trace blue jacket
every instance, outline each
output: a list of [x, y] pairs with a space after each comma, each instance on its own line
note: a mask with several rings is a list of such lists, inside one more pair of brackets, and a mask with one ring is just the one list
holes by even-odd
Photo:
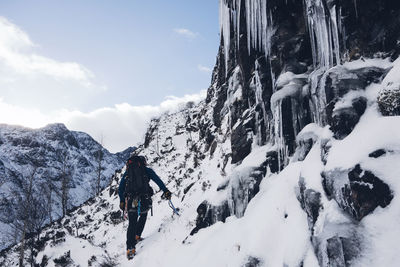
[[[149, 178], [155, 182], [161, 190], [165, 192], [167, 189], [165, 185], [157, 174], [150, 168], [146, 167], [146, 171]], [[127, 171], [125, 171], [120, 182], [118, 191], [120, 200], [122, 202], [124, 201], [125, 183], [126, 185], [125, 180], [127, 175]]]

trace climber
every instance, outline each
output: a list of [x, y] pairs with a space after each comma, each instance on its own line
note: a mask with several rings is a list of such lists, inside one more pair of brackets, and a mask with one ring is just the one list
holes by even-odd
[[155, 172], [150, 168], [146, 166], [146, 159], [142, 156], [134, 155], [129, 158], [126, 164], [126, 170], [122, 177], [119, 186], [120, 209], [124, 211], [128, 214], [129, 222], [127, 233], [127, 255], [128, 259], [132, 259], [135, 254], [135, 247], [137, 242], [142, 240], [141, 236], [147, 219], [147, 212], [152, 208], [152, 202], [151, 198], [153, 194], [153, 190], [149, 184], [150, 179], [154, 181], [163, 192], [162, 198], [169, 200], [171, 199], [171, 192], [167, 189], [165, 185]]

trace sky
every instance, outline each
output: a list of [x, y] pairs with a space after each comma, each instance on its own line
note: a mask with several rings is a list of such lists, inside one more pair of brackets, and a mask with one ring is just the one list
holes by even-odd
[[188, 101], [198, 101], [203, 99], [211, 79], [211, 71], [215, 63], [219, 43], [218, 0], [156, 0], [152, 1], [132, 0], [85, 0], [65, 0], [61, 1], [43, 0], [1, 0], [0, 5], [0, 123], [15, 124], [33, 128], [42, 127], [49, 123], [62, 122], [71, 130], [85, 131], [98, 140], [102, 139], [106, 148], [114, 153], [141, 142], [149, 119]]

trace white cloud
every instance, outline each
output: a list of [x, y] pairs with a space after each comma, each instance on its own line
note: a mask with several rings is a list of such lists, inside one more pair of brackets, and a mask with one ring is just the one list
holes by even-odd
[[212, 71], [212, 69], [208, 67], [204, 66], [200, 64], [198, 66], [198, 70], [202, 72], [211, 73]]
[[[0, 97], [0, 123], [17, 124], [33, 128], [42, 127], [49, 123], [60, 122], [65, 123], [70, 130], [82, 131], [87, 133], [99, 141], [100, 137], [103, 136], [103, 144], [112, 152], [117, 152], [142, 141], [150, 119], [167, 111], [175, 111], [182, 107], [189, 101], [197, 102], [205, 98], [206, 91], [204, 90], [197, 94], [187, 95], [182, 97], [168, 96], [159, 106], [133, 106], [127, 103], [118, 104], [113, 107], [109, 107], [98, 109], [88, 113], [84, 113], [80, 111], [62, 110], [45, 114], [36, 109], [28, 109], [5, 103]], [[1, 114], [8, 114], [6, 117]]]
[[193, 39], [197, 37], [198, 35], [198, 33], [195, 33], [188, 29], [182, 28], [175, 28], [174, 31], [175, 32], [188, 38]]
[[49, 120], [49, 116], [37, 109], [29, 109], [22, 107], [6, 103], [1, 97], [0, 99], [0, 123], [12, 124], [21, 125], [28, 127], [35, 128], [43, 126], [49, 123], [52, 120]]
[[36, 46], [25, 32], [5, 18], [0, 16], [0, 63], [2, 66], [2, 72], [0, 75], [8, 75], [12, 72], [18, 75], [45, 75], [56, 79], [71, 80], [78, 82], [87, 87], [92, 85], [91, 81], [94, 77], [93, 73], [83, 66], [75, 62], [61, 62], [35, 53], [34, 49]]

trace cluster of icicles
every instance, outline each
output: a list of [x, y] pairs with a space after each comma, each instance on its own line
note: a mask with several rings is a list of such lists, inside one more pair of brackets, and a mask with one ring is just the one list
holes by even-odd
[[270, 46], [270, 38], [273, 31], [271, 27], [273, 21], [269, 20], [272, 16], [267, 14], [267, 0], [220, 0], [220, 27], [224, 42], [225, 63], [227, 64], [229, 57], [229, 52], [231, 45], [231, 30], [236, 32], [235, 44], [237, 49], [238, 49], [240, 41], [240, 24], [242, 15], [241, 10], [242, 2], [244, 2], [245, 8], [245, 18], [247, 34], [247, 44], [249, 55], [252, 48], [253, 49], [268, 54]]
[[[321, 79], [328, 69], [340, 63], [340, 58], [339, 35], [344, 36], [345, 34], [341, 21], [341, 9], [337, 10], [336, 5], [328, 8], [324, 0], [305, 0], [304, 5], [308, 29], [310, 36], [314, 70], [309, 76], [310, 92], [312, 97], [314, 116], [313, 120], [320, 125], [324, 125], [326, 121], [324, 117], [326, 101], [325, 95], [323, 91]], [[273, 23], [273, 16], [269, 9], [267, 0], [220, 0], [220, 27], [224, 45], [224, 54], [226, 69], [228, 73], [228, 62], [230, 57], [229, 53], [233, 45], [238, 52], [241, 34], [240, 29], [241, 23], [246, 23], [247, 46], [249, 55], [253, 51], [264, 53], [268, 62], [271, 45], [271, 37], [275, 34], [275, 29]], [[274, 119], [274, 140], [284, 164], [288, 159], [288, 152], [283, 134], [282, 123], [282, 114], [281, 99], [280, 101], [271, 106]], [[262, 85], [258, 80], [255, 87], [255, 92], [257, 104], [261, 104], [263, 113], [261, 117], [266, 118], [265, 99], [262, 99]], [[272, 82], [273, 94], [276, 90], [275, 79], [273, 77]], [[255, 74], [258, 79], [258, 74], [256, 69]], [[230, 35], [235, 32], [235, 36]], [[244, 6], [246, 10], [242, 10]]]

